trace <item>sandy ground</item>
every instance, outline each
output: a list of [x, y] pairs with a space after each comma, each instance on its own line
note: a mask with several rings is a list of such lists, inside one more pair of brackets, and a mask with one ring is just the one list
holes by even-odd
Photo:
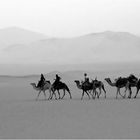
[[78, 139], [87, 138], [140, 138], [140, 94], [137, 99], [130, 100], [128, 99], [122, 99], [120, 97], [117, 101], [115, 98], [116, 89], [106, 84], [105, 85], [107, 92], [107, 99], [104, 99], [103, 94], [100, 100], [89, 100], [85, 94], [83, 102], [80, 100], [81, 96], [81, 91], [77, 89], [74, 83], [72, 85], [68, 84], [71, 90], [73, 98], [74, 99], [70, 100], [68, 95], [65, 96], [64, 100], [59, 100], [45, 101], [43, 94], [40, 97], [39, 101], [35, 101], [36, 95], [37, 97], [37, 92], [33, 90], [29, 83], [36, 79], [25, 79], [27, 78], [19, 79], [21, 78], [5, 79], [4, 78], [0, 80], [0, 138], [80, 138]]

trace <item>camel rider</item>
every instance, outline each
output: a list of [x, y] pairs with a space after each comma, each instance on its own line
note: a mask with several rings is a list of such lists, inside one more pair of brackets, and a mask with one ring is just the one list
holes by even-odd
[[57, 76], [59, 75], [57, 73], [56, 76], [55, 82], [60, 82], [61, 78], [62, 77]]
[[85, 79], [84, 83], [87, 83], [85, 84], [89, 83], [89, 77], [88, 79], [86, 72], [84, 75]]
[[53, 80], [55, 80], [54, 85], [55, 86], [59, 84], [61, 79], [62, 78], [57, 75], [59, 74], [56, 74], [56, 79]]
[[44, 86], [45, 80], [44, 75], [42, 73], [39, 81], [37, 87], [42, 88]]

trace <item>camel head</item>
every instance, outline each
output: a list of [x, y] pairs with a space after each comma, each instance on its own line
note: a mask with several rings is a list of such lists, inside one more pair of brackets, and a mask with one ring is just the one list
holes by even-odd
[[36, 87], [36, 84], [35, 83], [31, 83], [29, 84]]
[[30, 83], [30, 85], [34, 88], [32, 89], [39, 90], [41, 89], [39, 87], [38, 89], [35, 83]]
[[110, 78], [106, 78], [103, 80], [107, 81], [110, 81]]
[[82, 89], [82, 85], [81, 85], [79, 80], [75, 80], [74, 82], [75, 82], [77, 87], [80, 89]]
[[80, 81], [78, 80], [73, 81], [77, 84], [76, 85], [80, 86], [84, 83], [80, 83]]
[[[112, 83], [110, 78], [105, 78], [104, 80], [109, 83]], [[115, 83], [116, 83], [116, 82], [115, 81]]]
[[73, 81], [77, 84], [80, 84], [80, 81], [78, 80]]

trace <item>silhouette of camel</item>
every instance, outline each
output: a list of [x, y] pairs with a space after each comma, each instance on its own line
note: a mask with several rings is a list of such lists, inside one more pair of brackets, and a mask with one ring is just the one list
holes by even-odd
[[131, 90], [129, 84], [128, 79], [126, 78], [121, 78], [121, 77], [117, 79], [116, 80], [113, 84], [110, 79], [111, 78], [105, 78], [105, 79], [110, 86], [113, 86], [117, 88], [116, 99], [118, 98], [118, 92], [121, 96], [122, 97], [124, 98], [126, 96], [122, 96], [120, 92], [120, 89], [124, 87], [126, 88], [126, 91], [128, 87], [130, 91]]
[[[136, 87], [137, 89], [136, 95], [137, 94], [139, 90], [139, 86], [138, 81], [139, 81], [137, 77], [135, 77], [132, 73], [129, 77], [127, 77], [128, 82], [129, 80], [129, 92], [130, 90], [128, 98], [131, 98], [132, 92], [131, 87]], [[124, 97], [125, 95], [126, 97], [126, 92], [128, 88], [126, 88], [125, 93]]]
[[[77, 88], [82, 90], [83, 91], [81, 99], [82, 100], [85, 92], [88, 96], [90, 100], [90, 97], [88, 91], [94, 90], [93, 89], [93, 84], [92, 83], [86, 84], [82, 83], [81, 85], [79, 80], [75, 80], [74, 82], [76, 83]], [[95, 98], [92, 93], [92, 98], [94, 99]]]
[[136, 98], [140, 89], [140, 79], [139, 79], [136, 85], [137, 90], [135, 95], [134, 98]]
[[[37, 86], [35, 83], [30, 83], [31, 86], [32, 84], [33, 89], [36, 89], [34, 90], [39, 91], [38, 95], [36, 99], [37, 101], [39, 97], [39, 96], [42, 90], [43, 94], [44, 92], [45, 99], [46, 101], [46, 95], [45, 91], [48, 90], [49, 90], [50, 95], [48, 99], [48, 101], [51, 97], [52, 86], [50, 82], [51, 81], [45, 81], [44, 86], [42, 88], [38, 87]], [[56, 96], [55, 94], [55, 99], [57, 99]]]
[[[71, 100], [72, 98], [71, 93], [67, 85], [64, 83], [60, 81], [56, 82], [56, 80], [52, 85], [52, 89], [53, 93], [52, 93], [51, 100], [53, 98], [53, 94], [55, 94], [56, 89], [57, 90], [59, 97], [60, 98], [58, 99], [63, 99], [65, 95], [65, 91], [67, 91], [69, 93], [70, 97]], [[60, 97], [60, 93], [59, 90], [63, 90], [63, 94], [64, 93], [62, 97], [63, 98]]]
[[[104, 87], [104, 85], [102, 81], [98, 81], [97, 79], [93, 80], [92, 79], [93, 87], [93, 93], [95, 93], [95, 98], [97, 94], [97, 97], [98, 99], [101, 94], [101, 90], [103, 90], [105, 95], [105, 99], [106, 97], [106, 91]], [[99, 93], [98, 95], [96, 91], [97, 87], [99, 89]]]

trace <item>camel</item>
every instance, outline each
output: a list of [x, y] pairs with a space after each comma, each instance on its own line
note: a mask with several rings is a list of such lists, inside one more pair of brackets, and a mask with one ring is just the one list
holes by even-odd
[[136, 86], [137, 90], [135, 95], [134, 98], [136, 98], [140, 89], [140, 79], [139, 79]]
[[[136, 87], [137, 89], [136, 96], [137, 96], [139, 89], [140, 85], [139, 87], [139, 82], [137, 81], [139, 81], [137, 77], [136, 77], [132, 74], [128, 77], [127, 78], [127, 79], [129, 83], [129, 89], [130, 93], [128, 97], [129, 98], [131, 98], [132, 92], [131, 87]], [[126, 88], [125, 93], [124, 97], [125, 95], [126, 97], [126, 92], [128, 88]]]
[[128, 78], [120, 78], [122, 77], [118, 78], [113, 84], [110, 79], [111, 78], [105, 78], [105, 79], [110, 86], [113, 86], [117, 88], [116, 99], [118, 98], [118, 92], [121, 96], [121, 97], [125, 98], [125, 96], [121, 95], [120, 90], [121, 88], [125, 87], [126, 89], [127, 91], [127, 89], [131, 90], [130, 85], [129, 87], [129, 83], [127, 79]]
[[[51, 97], [52, 86], [50, 82], [51, 81], [46, 81], [43, 87], [42, 88], [38, 88], [35, 83], [29, 83], [33, 86], [33, 90], [34, 89], [37, 91], [39, 91], [38, 95], [36, 99], [37, 101], [41, 92], [41, 90], [44, 94], [45, 98], [46, 101], [46, 95], [45, 91], [48, 90], [49, 90], [50, 95], [48, 99], [48, 100], [52, 98]], [[57, 99], [56, 96], [55, 94], [55, 99]]]
[[[75, 80], [74, 82], [76, 83], [77, 88], [82, 90], [83, 91], [81, 99], [82, 100], [85, 92], [88, 96], [90, 100], [90, 97], [88, 91], [94, 90], [93, 89], [93, 84], [91, 83], [89, 83], [89, 85], [82, 83], [81, 85], [79, 80]], [[93, 94], [92, 97], [94, 100]]]
[[[52, 94], [51, 99], [53, 98], [53, 93], [54, 95], [56, 90], [57, 90], [59, 97], [59, 99], [63, 99], [65, 95], [65, 91], [67, 91], [69, 93], [70, 97], [71, 100], [72, 98], [71, 93], [67, 85], [64, 83], [60, 81], [58, 83], [54, 82], [52, 85], [52, 92], [53, 90]], [[63, 94], [64, 93], [62, 97], [60, 97], [60, 93], [59, 90], [63, 90]]]
[[[95, 94], [95, 98], [96, 96], [97, 95], [98, 99], [101, 94], [101, 90], [103, 90], [105, 95], [105, 99], [106, 97], [106, 91], [104, 87], [104, 85], [102, 81], [98, 81], [97, 79], [93, 80], [92, 79], [93, 87], [93, 93], [95, 93]], [[99, 90], [99, 94], [96, 94], [97, 93], [96, 91], [97, 87]]]

